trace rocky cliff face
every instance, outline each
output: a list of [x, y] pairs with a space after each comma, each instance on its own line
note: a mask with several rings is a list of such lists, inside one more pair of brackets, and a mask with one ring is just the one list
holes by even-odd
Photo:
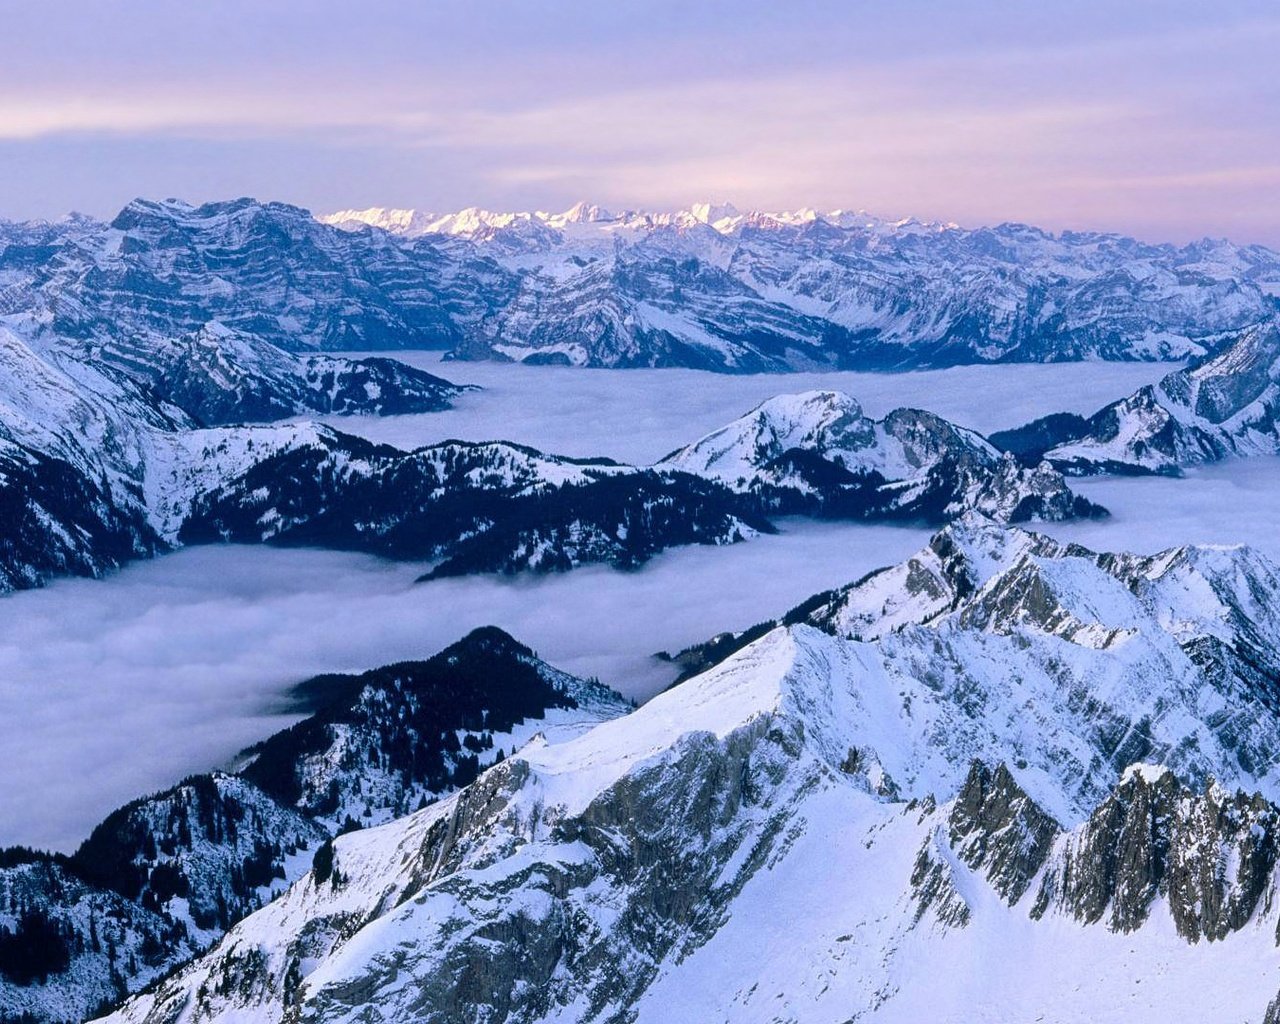
[[1157, 901], [1166, 906], [1178, 933], [1189, 942], [1222, 940], [1250, 923], [1261, 910], [1270, 910], [1274, 892], [1278, 834], [1277, 807], [1259, 794], [1232, 793], [1212, 783], [1201, 793], [1186, 789], [1168, 770], [1137, 767], [1129, 770], [1120, 784], [1081, 827], [1061, 841], [1037, 892], [1031, 914], [1038, 917], [1055, 908], [1088, 923], [1103, 922], [1116, 931], [1133, 932], [1148, 922]]
[[[961, 783], [958, 766], [976, 758], [1023, 768], [1021, 776], [1040, 806], [1068, 825], [1089, 812], [1110, 790], [1126, 766], [1137, 761], [1161, 761], [1198, 786], [1212, 776], [1231, 786], [1253, 786], [1279, 775], [1270, 747], [1280, 683], [1275, 641], [1280, 625], [1265, 594], [1278, 592], [1280, 576], [1273, 565], [1245, 549], [1183, 548], [1148, 557], [1101, 554], [969, 518], [938, 533], [927, 548], [901, 564], [803, 604], [779, 621], [680, 655], [693, 672], [786, 630], [808, 664], [840, 692], [846, 679], [861, 679], [848, 714], [880, 736], [877, 761], [901, 792], [921, 791], [924, 778], [936, 778], [924, 792], [952, 793]], [[839, 638], [829, 646], [809, 626]], [[1041, 791], [1036, 780], [1058, 779]]]
[[199, 330], [212, 319], [286, 349], [449, 347], [460, 335], [439, 287], [445, 258], [432, 247], [391, 245], [383, 234], [340, 232], [314, 221], [305, 210], [283, 204], [240, 199], [195, 207], [179, 202], [134, 200], [108, 225], [74, 225], [60, 236], [55, 257], [32, 267], [27, 285], [33, 307], [51, 311], [54, 330], [70, 337], [157, 335], [175, 337]]

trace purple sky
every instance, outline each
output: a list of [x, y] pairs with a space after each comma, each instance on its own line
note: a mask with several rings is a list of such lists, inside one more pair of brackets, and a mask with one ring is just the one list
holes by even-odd
[[1181, 0], [756, 2], [430, 2], [231, 0], [199, 5], [150, 0], [2, 1], [7, 55], [0, 65], [0, 217], [55, 216], [74, 208], [105, 216], [135, 195], [212, 199], [247, 194], [302, 203], [317, 211], [364, 205], [562, 209], [581, 197], [609, 205], [669, 207], [707, 198], [756, 207], [835, 206], [971, 224], [1020, 219], [1050, 228], [1100, 228], [1177, 241], [1209, 235], [1280, 245], [1280, 9], [1273, 0], [1211, 4]]

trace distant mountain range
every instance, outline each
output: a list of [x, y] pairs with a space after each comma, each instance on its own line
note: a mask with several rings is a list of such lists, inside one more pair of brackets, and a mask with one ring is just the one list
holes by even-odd
[[[1009, 522], [1100, 513], [1068, 490], [1060, 472], [1163, 471], [1210, 458], [1277, 449], [1277, 254], [1208, 242], [1176, 249], [1094, 234], [1053, 236], [1015, 225], [980, 231], [838, 213], [743, 214], [705, 204], [677, 214], [614, 214], [583, 204], [559, 215], [496, 215], [475, 211], [435, 218], [374, 212], [323, 223], [297, 207], [244, 200], [200, 206], [137, 200], [109, 224], [83, 218], [0, 227], [0, 502], [15, 525], [0, 556], [0, 588], [33, 586], [55, 574], [94, 574], [178, 544], [223, 540], [322, 545], [436, 562], [435, 574], [561, 570], [592, 561], [630, 567], [677, 543], [728, 543], [771, 528], [770, 517], [789, 514], [944, 522], [972, 508]], [[1088, 419], [1060, 415], [987, 441], [919, 409], [869, 420], [851, 399], [826, 393], [779, 398], [650, 468], [571, 460], [510, 445], [450, 443], [408, 454], [304, 423], [266, 424], [307, 414], [427, 412], [447, 409], [466, 389], [388, 358], [347, 358], [329, 351], [349, 347], [447, 347], [452, 358], [522, 358], [606, 365], [694, 365], [737, 370], [862, 365], [928, 365], [961, 359], [1143, 358], [1205, 352], [1193, 366]], [[586, 332], [564, 349], [564, 331]], [[606, 306], [613, 326], [597, 333]]]
[[976, 362], [1186, 358], [1213, 351], [1225, 333], [1240, 330], [1275, 312], [1280, 291], [1280, 254], [1265, 248], [1208, 240], [1184, 246], [1146, 244], [1116, 235], [1068, 232], [1056, 236], [1019, 223], [976, 229], [908, 220], [889, 222], [858, 211], [741, 212], [728, 205], [701, 204], [673, 213], [609, 211], [581, 202], [563, 213], [497, 213], [474, 208], [443, 215], [377, 208], [335, 213], [322, 219], [360, 234], [369, 226], [421, 243], [463, 242], [516, 276], [505, 303], [453, 350], [453, 358], [507, 359], [595, 366], [689, 366], [734, 372], [820, 368], [905, 369]]
[[436, 348], [458, 359], [508, 359], [596, 366], [685, 366], [732, 372], [823, 368], [904, 369], [978, 362], [1188, 358], [1214, 352], [1224, 338], [1275, 313], [1280, 292], [1280, 255], [1269, 249], [1208, 240], [1184, 246], [1152, 245], [1115, 235], [1067, 232], [1057, 236], [1021, 224], [975, 229], [843, 212], [740, 213], [731, 207], [702, 204], [674, 213], [612, 213], [583, 202], [560, 214], [494, 213], [472, 209], [444, 216], [382, 209], [336, 213], [318, 220], [299, 207], [242, 199], [193, 206], [176, 201], [134, 200], [109, 224], [76, 215], [59, 222], [0, 223], [0, 318], [26, 336], [51, 333], [126, 366], [165, 367], [156, 339], [180, 340], [216, 321], [231, 332], [290, 351]]

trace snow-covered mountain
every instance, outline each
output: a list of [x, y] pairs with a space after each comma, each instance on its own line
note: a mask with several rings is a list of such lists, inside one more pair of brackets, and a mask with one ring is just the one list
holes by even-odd
[[323, 430], [299, 444], [286, 446], [198, 496], [178, 535], [184, 543], [235, 542], [319, 545], [369, 551], [392, 557], [440, 560], [433, 577], [479, 572], [559, 571], [594, 561], [632, 568], [674, 544], [729, 544], [769, 530], [772, 515], [804, 514], [874, 520], [903, 519], [941, 523], [974, 509], [1005, 522], [1105, 514], [1073, 493], [1052, 467], [1024, 468], [976, 435], [924, 411], [899, 410], [878, 423], [864, 416], [853, 398], [833, 392], [815, 392], [772, 399], [739, 420], [647, 468], [563, 458], [509, 443], [445, 442], [408, 453]]
[[607, 687], [557, 671], [499, 629], [477, 630], [429, 660], [388, 666], [355, 676], [322, 676], [301, 684], [294, 693], [299, 707], [311, 712], [304, 720], [247, 751], [241, 771], [191, 777], [169, 790], [133, 801], [104, 819], [71, 858], [18, 849], [0, 851], [0, 1021], [79, 1022], [212, 945], [225, 930], [331, 856], [333, 835], [388, 820], [447, 795], [474, 779], [481, 769], [532, 742], [558, 743], [631, 708]]
[[513, 359], [597, 366], [693, 366], [726, 371], [934, 366], [969, 362], [1192, 357], [1214, 351], [1222, 337], [1274, 314], [1280, 291], [1280, 255], [1264, 248], [1209, 241], [1178, 247], [1091, 233], [1050, 234], [1020, 224], [970, 230], [953, 225], [884, 220], [845, 211], [740, 212], [725, 204], [696, 204], [685, 211], [614, 213], [583, 202], [562, 213], [495, 213], [474, 208], [441, 215], [382, 209], [347, 211], [316, 219], [300, 207], [243, 199], [199, 205], [138, 199], [108, 223], [76, 216], [54, 223], [0, 224], [0, 316], [115, 355], [126, 366], [155, 348], [154, 340], [186, 338], [213, 323], [284, 350], [438, 348], [455, 358]]
[[[1071, 493], [1060, 474], [1046, 466], [1025, 468], [978, 437], [926, 412], [900, 409], [878, 424], [864, 417], [852, 398], [828, 392], [782, 397], [648, 469], [556, 456], [506, 442], [446, 442], [411, 452], [374, 444], [310, 422], [208, 426], [251, 410], [262, 416], [294, 413], [303, 403], [331, 411], [437, 409], [460, 391], [452, 384], [389, 360], [342, 361], [326, 355], [300, 357], [212, 323], [190, 338], [155, 344], [146, 362], [124, 368], [118, 359], [77, 354], [60, 341], [0, 330], [0, 456], [10, 468], [0, 481], [0, 500], [13, 510], [13, 541], [0, 551], [0, 582], [6, 589], [34, 585], [60, 573], [95, 574], [175, 545], [227, 541], [308, 544], [438, 562], [434, 575], [563, 570], [591, 562], [632, 568], [671, 546], [694, 543], [726, 544], [772, 530], [769, 516], [789, 514], [943, 522], [973, 507], [1006, 521], [1092, 515], [1101, 511]], [[754, 460], [751, 480], [726, 467]]]
[[244, 199], [193, 206], [174, 200], [159, 202], [138, 199], [126, 206], [109, 224], [81, 219], [42, 227], [40, 244], [30, 244], [31, 226], [17, 225], [0, 231], [0, 279], [5, 282], [3, 313], [26, 315], [62, 336], [125, 345], [145, 336], [179, 337], [197, 331], [213, 320], [288, 350], [450, 347], [460, 337], [446, 283], [459, 269], [459, 261], [429, 244], [400, 245], [383, 233], [348, 233], [320, 224], [300, 207]]
[[0, 504], [6, 511], [5, 545], [0, 546], [0, 591], [37, 585], [56, 574], [98, 575], [133, 558], [146, 557], [174, 543], [196, 495], [246, 470], [257, 459], [316, 435], [317, 427], [302, 425], [200, 427], [202, 423], [240, 423], [302, 412], [422, 412], [443, 410], [464, 389], [400, 363], [383, 359], [349, 360], [322, 355], [296, 356], [211, 323], [194, 335], [170, 341], [155, 339], [146, 356], [131, 360], [39, 330], [24, 335], [0, 325]]
[[780, 370], [821, 366], [899, 368], [971, 362], [1174, 358], [1202, 355], [1215, 348], [1222, 333], [1242, 329], [1274, 312], [1280, 291], [1280, 255], [1263, 247], [1208, 240], [1184, 246], [1152, 245], [1114, 235], [1068, 232], [1056, 236], [1019, 223], [971, 230], [948, 224], [881, 220], [860, 211], [741, 212], [728, 204], [701, 203], [677, 212], [609, 211], [581, 202], [563, 213], [501, 213], [472, 208], [448, 215], [384, 209], [344, 211], [321, 219], [346, 229], [378, 228], [407, 238], [464, 240], [520, 277], [515, 296], [455, 350], [454, 357], [512, 359], [596, 366], [694, 366], [731, 371]]
[[246, 471], [199, 495], [178, 536], [187, 544], [218, 542], [301, 544], [374, 552], [389, 557], [438, 561], [434, 577], [479, 572], [559, 571], [594, 561], [632, 568], [671, 545], [695, 543], [728, 544], [773, 529], [761, 513], [722, 486], [685, 474], [640, 470], [601, 460], [568, 459], [505, 442], [444, 442], [407, 453], [319, 427], [307, 440], [256, 460]]
[[1179, 474], [1180, 468], [1230, 457], [1280, 453], [1280, 320], [1271, 319], [1242, 333], [1217, 354], [1179, 370], [1086, 418], [1068, 415], [1052, 416], [992, 437], [994, 442], [1025, 459], [1046, 459], [1069, 474], [1105, 472]]
[[878, 422], [865, 415], [855, 398], [836, 392], [810, 392], [771, 398], [740, 419], [665, 457], [658, 465], [717, 480], [735, 490], [757, 496], [769, 507], [784, 512], [813, 512], [833, 516], [899, 517], [941, 522], [972, 509], [1004, 522], [1062, 519], [1102, 514], [1102, 510], [1070, 492], [1060, 474], [1047, 465], [1024, 468], [1011, 456], [1003, 455], [979, 435], [923, 410], [897, 409]]
[[472, 388], [457, 385], [393, 359], [379, 358], [350, 359], [328, 355], [298, 356], [212, 321], [196, 332], [176, 338], [152, 339], [145, 349], [107, 344], [95, 349], [91, 357], [117, 367], [142, 382], [158, 400], [177, 407], [199, 425], [208, 426], [275, 420], [303, 414], [349, 414], [386, 415], [445, 410], [458, 395]]
[[382, 826], [336, 838], [331, 859], [235, 928], [207, 955], [124, 1006], [112, 1021], [409, 1021], [663, 1021], [671, 1019], [802, 1022], [1050, 1019], [1062, 1021], [1261, 1020], [1277, 990], [1277, 851], [1280, 847], [1277, 570], [1245, 549], [1184, 548], [1149, 558], [1098, 554], [975, 520], [949, 527], [910, 563], [873, 575], [840, 596], [869, 640], [799, 622], [781, 626], [640, 708], [557, 745], [528, 744], [457, 795]]

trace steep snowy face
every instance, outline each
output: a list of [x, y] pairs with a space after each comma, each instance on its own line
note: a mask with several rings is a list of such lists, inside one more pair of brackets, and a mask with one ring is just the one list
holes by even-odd
[[[1149, 557], [1099, 554], [969, 517], [937, 534], [929, 546], [911, 559], [830, 594], [818, 595], [786, 615], [764, 639], [789, 630], [824, 686], [848, 697], [841, 728], [866, 748], [859, 756], [880, 766], [900, 793], [952, 793], [969, 759], [1016, 763], [1025, 786], [1059, 821], [1072, 822], [1088, 811], [1134, 760], [1157, 760], [1197, 783], [1210, 777], [1280, 796], [1280, 765], [1274, 753], [1280, 677], [1280, 624], [1269, 597], [1280, 592], [1280, 574], [1266, 560], [1246, 549], [1182, 548]], [[682, 653], [677, 660], [695, 671], [764, 635], [768, 625]]]
[[790, 450], [804, 447], [854, 470], [885, 470], [883, 453], [878, 449], [874, 422], [867, 417], [855, 399], [839, 392], [816, 391], [771, 398], [743, 417], [663, 459], [663, 463], [678, 469], [715, 477], [740, 487], [745, 486], [762, 468]]
[[1025, 458], [1045, 458], [1068, 473], [1122, 472], [1178, 474], [1183, 467], [1230, 457], [1280, 453], [1280, 324], [1273, 318], [1248, 329], [1218, 353], [1106, 407], [1089, 418], [1062, 417], [1043, 420], [993, 438], [997, 443]]
[[147, 557], [163, 549], [161, 538], [136, 508], [118, 506], [108, 490], [73, 464], [0, 439], [0, 519], [4, 525], [3, 549], [0, 553], [0, 592], [38, 586], [58, 575], [98, 576], [135, 558]]
[[1071, 493], [1061, 475], [1046, 465], [1027, 468], [999, 452], [978, 435], [922, 410], [898, 409], [878, 422], [866, 416], [855, 399], [841, 393], [818, 391], [772, 398], [740, 419], [663, 459], [659, 465], [715, 479], [738, 491], [758, 495], [780, 512], [820, 511], [825, 515], [916, 518], [939, 522], [973, 509], [1005, 522], [1105, 514]]
[[[185, 1013], [210, 1021], [668, 1020], [673, 1006], [696, 1019], [807, 1021], [961, 1019], [980, 986], [997, 1016], [1012, 1008], [1029, 1019], [1052, 1008], [1058, 1020], [1094, 1020], [1100, 1008], [1141, 995], [1162, 1012], [1221, 1006], [1221, 995], [1206, 983], [1225, 963], [1274, 966], [1276, 807], [1216, 786], [1186, 790], [1153, 765], [1115, 771], [1095, 802], [1066, 821], [1035, 795], [1074, 791], [1075, 760], [970, 764], [961, 745], [946, 746], [931, 775], [893, 774], [887, 754], [901, 732], [928, 728], [920, 692], [902, 693], [902, 678], [882, 678], [864, 645], [799, 627], [775, 631], [708, 672], [566, 743], [525, 747], [454, 797], [382, 827], [337, 838], [330, 858], [278, 900], [235, 927], [213, 952], [122, 1008], [111, 1020], [157, 1023]], [[941, 965], [997, 958], [1012, 970], [975, 979]], [[1246, 985], [1237, 1002], [1246, 1020], [1259, 1018], [1272, 991]], [[1085, 992], [1065, 961], [1097, 980]], [[1194, 986], [1168, 985], [1158, 962], [1177, 980], [1193, 974]], [[998, 720], [998, 707], [969, 713]], [[971, 695], [991, 681], [973, 676]]]

